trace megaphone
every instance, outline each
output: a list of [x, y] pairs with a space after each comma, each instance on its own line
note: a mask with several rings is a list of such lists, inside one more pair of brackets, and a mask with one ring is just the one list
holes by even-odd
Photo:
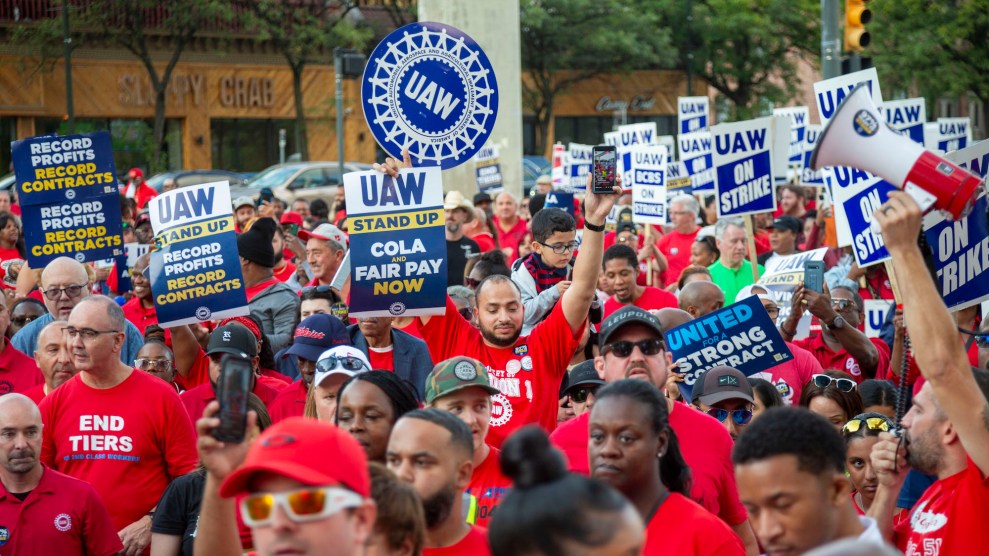
[[982, 183], [981, 179], [893, 130], [887, 126], [872, 100], [869, 88], [861, 83], [842, 102], [825, 128], [811, 156], [810, 165], [814, 171], [826, 166], [842, 166], [858, 168], [879, 177], [909, 193], [925, 211], [932, 206], [948, 213], [956, 220], [967, 215], [973, 207], [977, 191]]

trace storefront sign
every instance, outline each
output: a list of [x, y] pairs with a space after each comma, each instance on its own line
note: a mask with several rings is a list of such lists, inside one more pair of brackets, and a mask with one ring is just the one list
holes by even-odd
[[607, 96], [602, 96], [595, 105], [595, 111], [600, 112], [626, 112], [649, 111], [654, 109], [656, 102], [655, 97], [634, 96], [631, 100], [619, 99], [613, 99]]

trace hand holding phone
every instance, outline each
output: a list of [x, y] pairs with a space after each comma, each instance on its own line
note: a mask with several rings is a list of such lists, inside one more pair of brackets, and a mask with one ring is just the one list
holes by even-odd
[[617, 156], [616, 147], [609, 145], [599, 145], [592, 148], [592, 192], [599, 194], [614, 194], [614, 187], [616, 182], [617, 162]]
[[213, 430], [212, 436], [218, 440], [225, 442], [242, 442], [246, 433], [248, 396], [251, 391], [251, 381], [253, 370], [250, 360], [245, 357], [225, 353], [221, 361], [221, 369], [216, 388], [216, 396], [220, 406], [219, 417], [220, 425]]
[[804, 265], [804, 287], [809, 290], [824, 294], [824, 265], [823, 261], [806, 261]]

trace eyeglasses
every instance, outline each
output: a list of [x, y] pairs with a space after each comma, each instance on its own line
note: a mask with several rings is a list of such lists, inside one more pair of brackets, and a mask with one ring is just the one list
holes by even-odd
[[52, 288], [47, 290], [43, 290], [44, 295], [50, 300], [56, 300], [60, 298], [63, 292], [70, 298], [78, 297], [86, 286], [86, 284], [80, 285], [73, 285], [62, 288]]
[[851, 392], [856, 388], [856, 384], [853, 380], [845, 378], [835, 378], [822, 374], [816, 374], [811, 377], [814, 385], [820, 388], [825, 389], [833, 383], [838, 390], [842, 392]]
[[155, 370], [160, 372], [164, 372], [172, 368], [172, 362], [168, 360], [162, 359], [160, 360], [144, 358], [139, 358], [134, 360], [135, 367], [146, 371]]
[[90, 341], [103, 334], [117, 334], [122, 332], [118, 330], [97, 330], [90, 328], [86, 328], [78, 329], [74, 327], [68, 326], [63, 329], [65, 334], [67, 334], [70, 339], [74, 339], [80, 335], [84, 341]]
[[331, 355], [319, 360], [316, 365], [316, 370], [325, 372], [333, 370], [339, 367], [348, 371], [355, 372], [359, 371], [363, 368], [370, 371], [365, 362], [358, 358], [350, 356], [340, 357]]
[[649, 356], [658, 354], [665, 349], [665, 341], [659, 338], [641, 340], [637, 342], [625, 341], [620, 341], [605, 345], [602, 350], [602, 354], [612, 351], [616, 357], [623, 358], [629, 357], [632, 353], [635, 347], [638, 346], [643, 355]]
[[753, 415], [752, 410], [744, 409], [729, 410], [718, 408], [713, 408], [706, 411], [707, 414], [713, 417], [720, 422], [724, 422], [730, 415], [735, 424], [741, 426], [749, 423]]
[[245, 524], [253, 528], [272, 525], [275, 506], [280, 505], [291, 520], [297, 523], [320, 520], [334, 515], [344, 509], [355, 508], [363, 504], [363, 498], [351, 491], [334, 487], [315, 487], [280, 493], [260, 493], [247, 496], [241, 502], [241, 515]]
[[831, 306], [839, 312], [844, 312], [851, 307], [852, 308], [858, 308], [854, 304], [854, 300], [844, 299], [831, 299]]
[[586, 403], [590, 395], [595, 394], [599, 388], [596, 384], [592, 386], [582, 386], [574, 389], [569, 392], [570, 399], [574, 402], [579, 403]]
[[617, 238], [618, 243], [633, 243], [637, 241], [637, 234], [633, 233], [631, 235], [620, 237], [622, 238]]
[[771, 315], [775, 314], [778, 315], [780, 311], [779, 307], [774, 305], [765, 306], [765, 308], [766, 312], [767, 310], [767, 314]]
[[542, 242], [536, 242], [541, 245], [552, 250], [556, 254], [561, 255], [570, 252], [572, 252], [579, 248], [581, 241], [573, 241], [568, 243], [563, 243], [550, 245]]
[[877, 417], [864, 419], [854, 418], [846, 423], [841, 430], [844, 435], [857, 433], [863, 424], [869, 429], [867, 430], [887, 432], [892, 428], [892, 424], [887, 418]]
[[11, 320], [12, 323], [22, 327], [36, 319], [40, 316], [19, 316], [17, 317], [13, 317]]

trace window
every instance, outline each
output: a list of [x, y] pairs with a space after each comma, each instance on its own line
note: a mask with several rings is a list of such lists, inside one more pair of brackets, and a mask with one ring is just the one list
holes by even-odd
[[11, 142], [17, 140], [16, 131], [16, 118], [10, 117], [0, 117], [0, 144], [4, 145], [4, 148], [0, 149], [0, 176], [3, 176], [12, 171], [11, 164], [12, 160], [9, 146]]
[[295, 122], [291, 120], [212, 119], [210, 123], [211, 133], [212, 168], [241, 172], [256, 172], [278, 163], [280, 159], [279, 144], [279, 129], [286, 129], [286, 140], [285, 153], [286, 159], [296, 151], [295, 136]]

